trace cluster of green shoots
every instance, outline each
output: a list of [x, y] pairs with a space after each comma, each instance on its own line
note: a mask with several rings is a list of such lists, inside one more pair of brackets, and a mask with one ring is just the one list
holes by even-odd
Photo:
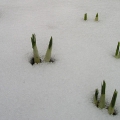
[[[84, 19], [86, 22], [87, 18], [87, 13], [85, 13], [84, 15]], [[95, 17], [95, 21], [98, 21], [98, 12]]]
[[[105, 108], [105, 93], [106, 87], [106, 83], [104, 80], [103, 83], [101, 86], [101, 95], [99, 100], [98, 98], [98, 96], [99, 92], [97, 88], [95, 91], [94, 100], [94, 104], [101, 109]], [[118, 92], [115, 90], [113, 94], [113, 96], [110, 104], [108, 108], [108, 113], [111, 115], [113, 115], [115, 112], [114, 108], [115, 106], [117, 95]]]
[[119, 50], [120, 46], [120, 42], [118, 42], [116, 50], [115, 55], [116, 58], [120, 58], [120, 51]]
[[[34, 63], [38, 63], [37, 64], [41, 62], [41, 57], [39, 55], [36, 43], [36, 38], [35, 34], [32, 34], [31, 41], [33, 50], [33, 54], [34, 58], [33, 56], [34, 60]], [[52, 46], [52, 38], [51, 36], [49, 43], [46, 53], [44, 60], [46, 62], [50, 62], [51, 58]]]

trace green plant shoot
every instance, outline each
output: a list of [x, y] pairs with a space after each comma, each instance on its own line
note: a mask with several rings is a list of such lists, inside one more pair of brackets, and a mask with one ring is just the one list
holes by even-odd
[[98, 21], [98, 14], [97, 12], [95, 19], [95, 21]]
[[49, 43], [48, 48], [46, 52], [46, 54], [44, 60], [46, 62], [50, 62], [52, 49], [52, 43], [53, 41], [51, 36]]
[[109, 114], [113, 114], [114, 113], [114, 109], [116, 101], [118, 91], [117, 93], [116, 89], [113, 94], [113, 95], [109, 108], [108, 107], [108, 112]]
[[99, 92], [97, 88], [95, 91], [94, 99], [94, 103], [97, 107], [98, 101], [98, 96]]
[[87, 20], [87, 13], [85, 13], [84, 16], [84, 20]]
[[35, 34], [32, 34], [31, 40], [33, 51], [34, 58], [34, 62], [38, 64], [39, 62], [40, 64], [40, 58], [38, 52], [38, 50], [36, 44], [36, 38]]
[[103, 109], [105, 106], [105, 94], [106, 84], [104, 80], [103, 83], [101, 86], [101, 94], [99, 104], [99, 108]]
[[119, 51], [120, 43], [119, 41], [116, 49], [115, 57], [117, 58], [120, 58], [120, 52]]

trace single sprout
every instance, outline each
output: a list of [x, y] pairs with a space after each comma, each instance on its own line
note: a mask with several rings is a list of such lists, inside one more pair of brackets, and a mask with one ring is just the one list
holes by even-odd
[[97, 107], [98, 103], [98, 96], [99, 92], [97, 88], [95, 91], [94, 99], [94, 103]]
[[87, 20], [87, 13], [85, 13], [84, 16], [84, 20]]
[[120, 58], [120, 52], [119, 51], [120, 43], [119, 41], [116, 49], [115, 57], [117, 58]]
[[51, 58], [52, 46], [52, 41], [53, 43], [52, 37], [53, 36], [51, 36], [48, 47], [46, 53], [44, 60], [46, 62], [50, 62]]
[[97, 12], [95, 19], [95, 21], [98, 21], [98, 14]]
[[113, 95], [109, 108], [108, 107], [108, 112], [109, 114], [113, 114], [114, 113], [114, 109], [116, 101], [118, 91], [117, 93], [116, 89], [113, 94]]
[[105, 93], [106, 85], [105, 81], [103, 81], [103, 85], [101, 85], [101, 94], [99, 104], [99, 108], [103, 109], [105, 106]]
[[33, 51], [34, 59], [34, 63], [38, 63], [36, 64], [40, 63], [40, 57], [38, 53], [38, 50], [36, 44], [36, 38], [35, 34], [32, 34], [31, 40]]

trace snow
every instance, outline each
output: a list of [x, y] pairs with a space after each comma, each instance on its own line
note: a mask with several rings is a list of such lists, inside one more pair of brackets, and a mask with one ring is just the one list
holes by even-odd
[[[119, 60], [114, 57], [117, 44], [120, 38], [120, 24], [119, 20], [120, 2], [119, 0], [56, 0], [17, 0], [1, 0], [0, 3], [0, 51], [1, 55], [0, 62], [1, 67], [0, 72], [0, 120], [81, 120], [107, 120], [105, 119], [114, 120], [120, 120], [120, 97], [119, 93], [120, 89], [119, 85], [120, 83], [120, 67]], [[110, 102], [115, 88], [118, 92], [118, 96], [116, 102], [116, 107], [118, 114], [115, 116], [109, 115], [106, 109], [101, 110], [95, 107], [95, 106], [92, 102], [93, 93], [96, 88], [100, 90], [101, 84], [104, 79], [106, 82], [106, 102]], [[37, 45], [40, 55], [44, 58], [51, 35], [53, 38], [53, 47], [52, 56], [56, 61], [53, 63], [46, 63], [36, 64], [32, 66], [29, 62], [32, 56], [32, 47], [30, 38], [33, 33], [36, 33]], [[99, 21], [95, 23], [94, 19], [97, 12], [99, 15]], [[86, 12], [88, 15], [88, 20], [84, 22], [83, 17]]]

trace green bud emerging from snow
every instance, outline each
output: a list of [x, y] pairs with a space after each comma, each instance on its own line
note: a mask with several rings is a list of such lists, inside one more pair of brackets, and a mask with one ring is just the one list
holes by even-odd
[[98, 96], [99, 92], [97, 88], [95, 91], [94, 99], [94, 103], [97, 107], [98, 101]]
[[101, 94], [99, 104], [99, 108], [103, 109], [105, 106], [105, 93], [106, 85], [105, 81], [103, 81], [103, 85], [101, 85]]
[[95, 19], [95, 21], [98, 21], [98, 14], [97, 12]]
[[103, 81], [103, 85], [101, 85], [101, 94], [105, 94], [105, 91], [106, 85], [105, 81]]
[[37, 48], [36, 43], [36, 38], [35, 34], [32, 34], [31, 40], [33, 51], [34, 59], [34, 63], [38, 63], [36, 64], [40, 63], [40, 59]]
[[51, 39], [50, 39], [48, 48], [51, 49], [52, 47], [52, 37], [51, 35]]
[[84, 16], [84, 20], [87, 20], [87, 13], [85, 13]]
[[32, 47], [33, 49], [36, 44], [36, 39], [35, 34], [32, 34], [31, 40], [32, 44]]
[[120, 51], [119, 53], [120, 42], [118, 42], [115, 55], [116, 58], [120, 58]]
[[113, 95], [109, 108], [108, 107], [108, 112], [109, 114], [113, 114], [114, 113], [114, 109], [116, 101], [118, 91], [117, 93], [116, 89], [113, 94]]
[[52, 49], [52, 41], [53, 43], [52, 38], [51, 36], [49, 43], [48, 48], [46, 52], [46, 54], [44, 60], [46, 62], [50, 62]]

